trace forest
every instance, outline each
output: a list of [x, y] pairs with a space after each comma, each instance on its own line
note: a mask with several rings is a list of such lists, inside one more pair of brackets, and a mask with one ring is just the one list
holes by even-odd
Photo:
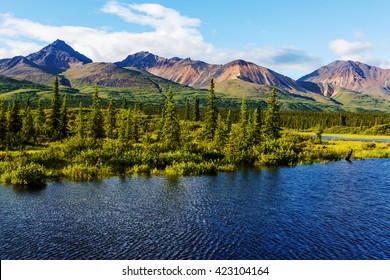
[[[51, 105], [44, 109], [39, 101], [37, 108], [32, 108], [29, 101], [16, 99], [6, 104], [0, 101], [0, 183], [23, 187], [42, 186], [48, 181], [59, 180], [90, 180], [101, 179], [112, 176], [124, 176], [132, 174], [157, 175], [162, 174], [170, 176], [213, 174], [220, 172], [231, 172], [240, 168], [251, 167], [260, 168], [272, 166], [289, 166], [338, 160], [343, 158], [345, 154], [352, 146], [360, 153], [360, 157], [390, 157], [390, 146], [385, 143], [347, 143], [331, 141], [323, 141], [321, 137], [324, 132], [381, 135], [390, 135], [390, 114], [377, 113], [323, 112], [306, 112], [280, 111], [275, 88], [271, 92], [265, 106], [260, 102], [255, 109], [248, 109], [245, 96], [239, 109], [218, 108], [213, 79], [210, 84], [207, 107], [200, 107], [197, 96], [179, 108], [175, 102], [174, 93], [170, 87], [165, 94], [165, 105], [160, 108], [149, 108], [140, 104], [130, 104], [124, 99], [122, 104], [115, 104], [111, 99], [106, 108], [102, 108], [99, 96], [99, 88], [95, 88], [91, 106], [85, 108], [81, 102], [78, 108], [67, 107], [67, 94], [60, 94], [58, 78], [54, 83]], [[301, 133], [310, 131], [313, 135]]]

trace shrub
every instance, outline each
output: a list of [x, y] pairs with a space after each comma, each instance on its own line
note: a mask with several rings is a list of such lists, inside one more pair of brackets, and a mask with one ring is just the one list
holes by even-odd
[[41, 165], [34, 163], [30, 163], [28, 164], [19, 166], [15, 171], [11, 172], [11, 181], [10, 179], [11, 184], [18, 186], [42, 186], [46, 184], [46, 172], [45, 168]]
[[374, 150], [376, 148], [376, 144], [374, 143], [367, 143], [365, 144], [361, 147], [365, 150]]

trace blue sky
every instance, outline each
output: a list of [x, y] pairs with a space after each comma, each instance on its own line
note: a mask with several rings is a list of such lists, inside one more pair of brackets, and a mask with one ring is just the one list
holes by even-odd
[[390, 1], [380, 0], [363, 1], [337, 0], [300, 0], [290, 1], [274, 0], [270, 1], [252, 0], [241, 1], [203, 0], [170, 0], [152, 1], [70, 0], [64, 1], [42, 0], [29, 1], [15, 0], [4, 0], [0, 6], [0, 58], [24, 55], [34, 52], [58, 38], [64, 40], [77, 50], [95, 61], [105, 61], [112, 62], [122, 60], [128, 55], [143, 50], [165, 57], [177, 56], [221, 64], [236, 59], [244, 59], [266, 67], [293, 78], [297, 78], [337, 59], [350, 59], [385, 68], [390, 68], [390, 23], [388, 14], [390, 10]]

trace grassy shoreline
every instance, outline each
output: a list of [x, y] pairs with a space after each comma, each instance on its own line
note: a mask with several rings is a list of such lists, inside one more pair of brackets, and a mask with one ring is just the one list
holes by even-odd
[[[45, 146], [29, 148], [23, 151], [0, 151], [0, 183], [7, 185], [21, 185], [27, 187], [34, 185], [44, 184], [49, 181], [87, 181], [107, 178], [115, 176], [127, 176], [136, 174], [176, 176], [215, 174], [219, 172], [233, 172], [243, 167], [265, 168], [271, 166], [291, 166], [304, 164], [325, 163], [332, 161], [342, 160], [349, 151], [354, 149], [352, 160], [372, 158], [390, 158], [390, 143], [382, 142], [372, 142], [349, 140], [325, 140], [318, 142], [307, 135], [295, 134], [288, 131], [280, 140], [272, 142], [265, 142], [248, 150], [248, 154], [242, 155], [242, 161], [231, 161], [224, 151], [219, 151], [211, 146], [207, 146], [203, 143], [189, 143], [179, 150], [173, 151], [161, 150], [157, 143], [147, 144], [135, 144], [125, 145], [117, 140], [107, 139], [97, 142], [87, 139], [71, 138], [62, 142], [49, 143]], [[239, 154], [234, 158], [240, 158]]]

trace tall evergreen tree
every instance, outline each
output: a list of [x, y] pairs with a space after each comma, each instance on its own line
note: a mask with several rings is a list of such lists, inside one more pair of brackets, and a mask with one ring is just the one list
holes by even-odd
[[26, 107], [24, 111], [22, 123], [22, 134], [23, 142], [34, 142], [35, 140], [35, 134], [34, 123], [31, 111], [29, 98], [27, 101]]
[[22, 128], [22, 120], [20, 114], [20, 110], [19, 99], [15, 98], [11, 104], [9, 104], [9, 108], [7, 114], [7, 132], [13, 135], [19, 134]]
[[187, 121], [191, 119], [190, 114], [190, 104], [188, 98], [186, 98], [186, 102], [185, 113], [185, 118]]
[[20, 144], [22, 140], [20, 136], [20, 135], [22, 128], [22, 120], [20, 114], [20, 110], [19, 99], [15, 98], [11, 104], [9, 104], [7, 112], [7, 135], [6, 144], [9, 146], [16, 146]]
[[122, 109], [120, 111], [120, 124], [119, 128], [118, 135], [119, 140], [123, 142], [127, 141], [126, 133], [127, 127], [127, 109], [126, 111]]
[[82, 102], [80, 101], [78, 110], [77, 121], [77, 136], [81, 139], [83, 139], [85, 136], [85, 130], [83, 114], [83, 109]]
[[138, 143], [140, 138], [140, 130], [141, 130], [139, 118], [140, 112], [139, 106], [135, 106], [132, 116], [132, 140], [136, 143]]
[[276, 139], [280, 138], [280, 129], [281, 131], [280, 118], [279, 105], [276, 99], [276, 92], [275, 85], [272, 90], [272, 92], [269, 98], [267, 99], [268, 109], [265, 114], [265, 134], [271, 139]]
[[214, 143], [217, 149], [223, 150], [224, 149], [228, 139], [227, 125], [226, 124], [222, 119], [222, 118], [221, 114], [218, 114], [217, 123], [217, 127], [215, 131], [214, 138]]
[[213, 139], [214, 135], [217, 125], [218, 111], [216, 103], [216, 98], [214, 90], [214, 83], [213, 79], [211, 79], [208, 100], [208, 104], [205, 119], [205, 137], [208, 139]]
[[173, 94], [172, 89], [170, 86], [167, 96], [163, 118], [164, 122], [163, 124], [162, 133], [161, 137], [163, 142], [166, 147], [173, 150], [179, 147], [180, 143], [180, 127], [178, 115], [175, 104], [173, 98]]
[[132, 111], [129, 107], [127, 110], [127, 115], [125, 123], [126, 123], [126, 126], [124, 138], [123, 140], [128, 141], [130, 141], [133, 137], [133, 124], [132, 115]]
[[252, 143], [255, 144], [259, 144], [261, 141], [262, 128], [261, 109], [261, 104], [262, 103], [258, 102], [257, 107], [254, 112], [252, 118], [252, 124], [251, 131]]
[[55, 78], [51, 108], [51, 112], [49, 118], [49, 134], [53, 140], [58, 140], [60, 136], [59, 130], [60, 124], [60, 113], [59, 92], [59, 84], [58, 77]]
[[103, 118], [100, 107], [100, 103], [98, 95], [98, 91], [97, 87], [95, 87], [94, 96], [93, 95], [92, 106], [92, 110], [89, 123], [90, 135], [93, 139], [100, 139], [105, 137], [105, 133], [103, 125]]
[[64, 139], [68, 137], [69, 133], [68, 121], [67, 102], [67, 95], [65, 95], [63, 101], [63, 102], [60, 113], [59, 135], [59, 139]]
[[45, 137], [46, 129], [46, 116], [43, 110], [43, 109], [41, 101], [40, 99], [38, 102], [37, 114], [35, 122], [36, 126], [36, 129], [35, 129], [37, 137], [41, 139], [41, 140]]
[[232, 127], [232, 123], [231, 110], [229, 110], [225, 120], [227, 133], [228, 135], [230, 132]]
[[247, 130], [248, 118], [248, 114], [246, 100], [245, 96], [242, 97], [242, 102], [240, 110], [240, 118], [239, 123], [240, 133], [240, 137], [242, 141], [245, 141], [247, 137]]
[[125, 96], [122, 101], [122, 105], [121, 108], [126, 110], [130, 107], [129, 106], [128, 102]]
[[198, 96], [195, 96], [194, 103], [193, 120], [197, 122], [200, 120], [200, 113], [199, 104], [199, 100]]
[[5, 141], [6, 137], [7, 127], [6, 113], [7, 113], [5, 108], [4, 103], [3, 101], [0, 101], [0, 142], [1, 142]]
[[107, 119], [108, 126], [107, 131], [107, 137], [112, 138], [116, 138], [117, 134], [116, 127], [116, 110], [112, 99], [111, 98], [108, 106]]

